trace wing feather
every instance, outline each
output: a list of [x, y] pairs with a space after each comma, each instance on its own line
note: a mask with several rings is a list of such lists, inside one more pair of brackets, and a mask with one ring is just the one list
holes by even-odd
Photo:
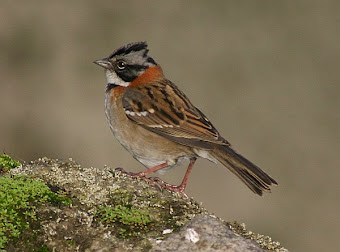
[[188, 98], [172, 83], [167, 81], [165, 82], [158, 82], [148, 85], [127, 88], [122, 100], [124, 109], [127, 116], [130, 120], [155, 133], [182, 144], [194, 147], [199, 147], [208, 149], [212, 149], [214, 144], [230, 145], [227, 141], [223, 139], [215, 128], [202, 112], [192, 105]]

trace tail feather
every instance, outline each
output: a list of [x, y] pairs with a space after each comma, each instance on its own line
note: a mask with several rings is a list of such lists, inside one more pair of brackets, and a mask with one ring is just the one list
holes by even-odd
[[254, 164], [235, 151], [229, 146], [224, 145], [220, 145], [214, 149], [210, 154], [230, 170], [237, 176], [256, 194], [261, 195], [265, 192], [270, 192], [271, 190], [270, 186], [273, 184], [277, 185], [276, 181]]

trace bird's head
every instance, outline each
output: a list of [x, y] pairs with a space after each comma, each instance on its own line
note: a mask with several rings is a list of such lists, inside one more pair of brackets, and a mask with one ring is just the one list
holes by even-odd
[[105, 70], [107, 82], [108, 84], [112, 84], [116, 86], [122, 86], [127, 87], [131, 85], [138, 85], [152, 81], [153, 78], [157, 78], [157, 76], [162, 76], [162, 71], [160, 67], [148, 54], [147, 43], [145, 42], [134, 42], [136, 43], [131, 43], [119, 48], [112, 53], [109, 57], [101, 59], [94, 61], [94, 63], [104, 68]]

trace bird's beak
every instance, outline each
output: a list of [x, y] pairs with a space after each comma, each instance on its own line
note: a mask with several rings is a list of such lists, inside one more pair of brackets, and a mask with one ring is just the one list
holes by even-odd
[[108, 59], [109, 58], [102, 58], [104, 59], [100, 59], [93, 62], [94, 63], [106, 69], [112, 68], [112, 64], [111, 63]]

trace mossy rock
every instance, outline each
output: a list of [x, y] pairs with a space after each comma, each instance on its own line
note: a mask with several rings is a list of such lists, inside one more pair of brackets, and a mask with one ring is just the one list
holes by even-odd
[[[217, 218], [210, 214], [199, 203], [179, 193], [174, 193], [164, 189], [156, 184], [150, 184], [141, 178], [133, 178], [121, 172], [108, 167], [100, 169], [94, 168], [85, 168], [70, 160], [65, 161], [43, 158], [36, 161], [22, 165], [8, 172], [10, 176], [0, 177], [4, 179], [5, 183], [15, 183], [20, 181], [25, 184], [22, 188], [33, 187], [40, 193], [27, 190], [17, 203], [20, 207], [21, 198], [29, 198], [28, 210], [26, 210], [29, 226], [25, 225], [27, 219], [23, 219], [23, 226], [15, 237], [9, 237], [6, 242], [8, 251], [46, 251], [54, 249], [56, 251], [169, 251], [171, 250], [161, 250], [159, 245], [175, 235], [181, 233], [190, 224], [191, 220], [199, 216], [211, 217], [218, 222], [220, 226], [225, 227], [235, 236], [241, 235], [248, 238], [241, 242], [247, 242], [260, 251], [267, 249], [279, 251], [285, 251], [280, 245], [266, 238], [258, 239], [257, 245], [255, 234], [247, 231], [236, 224], [232, 225]], [[210, 241], [204, 241], [202, 245], [206, 246]], [[183, 242], [182, 237], [177, 244]]]
[[56, 193], [52, 192], [48, 186], [40, 180], [26, 175], [18, 175], [12, 176], [7, 175], [0, 177], [0, 249], [5, 249], [10, 241], [17, 242], [26, 229], [32, 228], [35, 232], [29, 232], [29, 237], [25, 236], [27, 240], [34, 240], [34, 236], [40, 235], [39, 220], [37, 213], [37, 209], [46, 204], [57, 205], [61, 203], [69, 203], [69, 199], [64, 197], [59, 197]]
[[21, 165], [20, 162], [17, 161], [13, 159], [9, 156], [5, 154], [0, 154], [0, 173], [5, 172], [9, 170], [17, 167]]

